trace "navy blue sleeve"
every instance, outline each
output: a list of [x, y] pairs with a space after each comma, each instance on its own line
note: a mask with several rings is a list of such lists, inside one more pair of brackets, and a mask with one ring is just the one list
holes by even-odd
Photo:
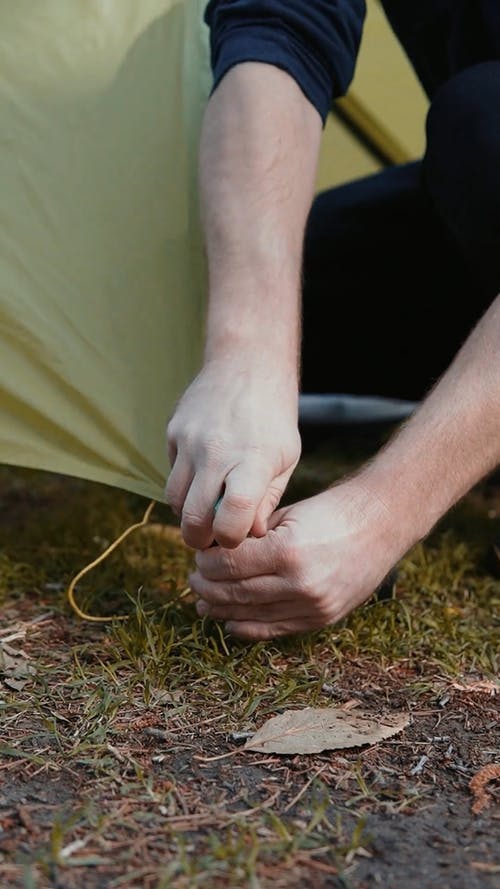
[[316, 108], [324, 121], [332, 105], [332, 101], [346, 92], [352, 78], [360, 42], [365, 12], [365, 0], [209, 0], [204, 19], [210, 28], [211, 57], [215, 88], [230, 68], [239, 63], [249, 61], [269, 63], [287, 71], [296, 81], [304, 93]]

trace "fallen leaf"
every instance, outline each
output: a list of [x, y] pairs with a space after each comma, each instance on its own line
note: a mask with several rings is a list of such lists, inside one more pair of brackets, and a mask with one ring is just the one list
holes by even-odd
[[27, 680], [19, 680], [14, 678], [8, 677], [4, 677], [4, 685], [11, 689], [15, 691], [22, 691], [27, 684]]
[[267, 721], [244, 745], [244, 749], [266, 753], [293, 754], [305, 754], [318, 753], [325, 750], [354, 747], [378, 742], [399, 732], [407, 726], [410, 718], [408, 713], [401, 712], [384, 715], [360, 710], [348, 711], [337, 708], [306, 708], [301, 710], [290, 710]]
[[473, 794], [474, 800], [472, 807], [472, 813], [477, 814], [490, 805], [492, 798], [491, 794], [486, 790], [487, 785], [492, 781], [500, 779], [500, 764], [489, 764], [480, 769], [469, 782], [469, 788]]
[[12, 671], [17, 667], [19, 663], [19, 659], [11, 656], [6, 650], [6, 646], [0, 645], [0, 670], [6, 674]]
[[0, 675], [3, 679], [5, 685], [15, 691], [21, 691], [35, 672], [35, 668], [28, 663], [25, 653], [16, 649], [4, 642], [0, 644]]

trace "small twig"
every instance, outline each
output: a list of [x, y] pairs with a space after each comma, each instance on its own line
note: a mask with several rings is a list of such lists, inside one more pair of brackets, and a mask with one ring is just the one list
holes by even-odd
[[315, 774], [309, 779], [297, 795], [286, 806], [283, 811], [285, 813], [295, 806], [296, 804], [302, 797], [307, 791], [316, 778], [327, 768], [327, 765], [325, 764], [317, 770]]
[[171, 791], [173, 794], [178, 804], [184, 815], [189, 817], [188, 809], [187, 804], [184, 798], [178, 788], [178, 787], [174, 786]]
[[270, 797], [261, 804], [252, 808], [245, 810], [232, 813], [227, 813], [227, 817], [231, 819], [232, 818], [247, 817], [251, 815], [255, 814], [261, 810], [270, 808], [279, 796], [281, 792], [281, 787]]
[[309, 868], [325, 873], [334, 875], [338, 873], [338, 868], [332, 865], [329, 865], [323, 862], [315, 860], [315, 859], [304, 854], [300, 854], [295, 856], [294, 860], [297, 864], [306, 866]]
[[195, 754], [192, 758], [203, 762], [210, 762], [234, 756], [240, 753], [242, 751], [239, 749], [223, 754], [218, 755], [210, 757], [206, 757]]
[[109, 743], [107, 743], [106, 748], [109, 752], [113, 755], [121, 762], [126, 762], [127, 760], [126, 759], [118, 749]]

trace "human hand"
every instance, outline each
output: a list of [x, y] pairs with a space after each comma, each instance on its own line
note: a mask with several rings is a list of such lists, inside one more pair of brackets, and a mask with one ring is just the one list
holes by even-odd
[[[167, 439], [172, 469], [166, 489], [166, 499], [181, 519], [181, 529], [186, 543], [196, 549], [207, 549], [214, 541], [227, 548], [237, 547], [250, 533], [259, 537], [267, 532], [267, 520], [278, 504], [300, 456], [300, 439], [297, 426], [298, 396], [296, 380], [277, 371], [259, 368], [254, 357], [252, 367], [241, 360], [212, 361], [205, 366], [183, 396], [168, 426]], [[214, 507], [222, 493], [223, 498], [215, 514]]]
[[314, 630], [338, 621], [371, 595], [408, 547], [401, 538], [399, 525], [393, 521], [386, 506], [355, 480], [351, 479], [321, 494], [278, 511], [272, 516], [270, 529], [262, 539], [246, 539], [235, 551], [217, 547], [196, 554], [197, 569], [190, 579], [191, 588], [199, 598], [197, 609], [199, 614], [226, 621], [226, 629], [234, 635], [251, 640], [265, 639]]

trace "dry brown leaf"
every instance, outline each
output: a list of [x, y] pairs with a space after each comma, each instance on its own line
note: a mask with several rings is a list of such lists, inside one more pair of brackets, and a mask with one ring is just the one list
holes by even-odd
[[492, 796], [486, 790], [487, 785], [492, 781], [500, 779], [500, 764], [489, 764], [480, 769], [469, 782], [469, 787], [474, 797], [474, 801], [472, 805], [472, 813], [478, 814], [491, 803]]
[[6, 686], [12, 690], [17, 691], [22, 691], [27, 684], [28, 680], [24, 679], [18, 679], [11, 677], [5, 677], [3, 680], [5, 686]]
[[24, 652], [16, 649], [4, 642], [0, 644], [0, 676], [6, 686], [16, 691], [21, 691], [35, 672], [35, 668], [28, 663], [27, 658]]
[[7, 674], [13, 671], [17, 667], [19, 663], [19, 659], [11, 656], [6, 650], [7, 646], [0, 645], [0, 669], [3, 673]]
[[293, 754], [306, 754], [317, 753], [327, 750], [360, 746], [377, 742], [398, 733], [409, 724], [409, 714], [401, 712], [384, 715], [360, 710], [348, 711], [338, 708], [306, 708], [302, 710], [290, 710], [267, 721], [246, 743], [244, 749], [266, 753]]

